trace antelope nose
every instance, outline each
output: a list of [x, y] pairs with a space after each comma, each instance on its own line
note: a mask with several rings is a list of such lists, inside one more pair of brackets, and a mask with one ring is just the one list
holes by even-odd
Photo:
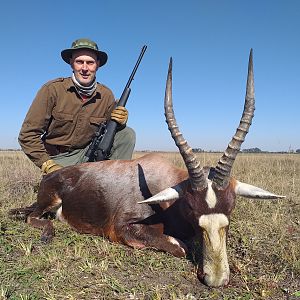
[[222, 284], [220, 285], [224, 286], [227, 286], [229, 283], [229, 278], [224, 278]]
[[218, 287], [227, 286], [229, 283], [229, 278], [230, 277], [226, 276], [222, 278], [213, 278], [213, 277], [206, 274], [202, 279], [201, 281], [206, 285], [212, 287]]

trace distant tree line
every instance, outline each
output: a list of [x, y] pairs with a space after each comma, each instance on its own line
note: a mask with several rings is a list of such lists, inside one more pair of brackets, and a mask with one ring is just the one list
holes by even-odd
[[242, 152], [249, 153], [259, 153], [263, 152], [260, 148], [254, 147], [256, 148], [243, 149]]
[[242, 152], [247, 153], [295, 153], [300, 154], [300, 149], [296, 149], [295, 151], [292, 149], [287, 150], [289, 151], [274, 151], [276, 152], [268, 151], [263, 151], [260, 149], [256, 147], [256, 148], [243, 149]]
[[[254, 148], [242, 149], [241, 152], [246, 153], [295, 153], [300, 154], [300, 149], [296, 149], [295, 151], [291, 149], [290, 149], [287, 151], [273, 151], [275, 152], [270, 151], [266, 151], [259, 149], [261, 148], [255, 147]], [[211, 152], [209, 153], [217, 152], [221, 152], [219, 151], [207, 151], [201, 148], [194, 148], [192, 149], [194, 153]]]
[[200, 153], [205, 152], [203, 149], [199, 148], [194, 148], [191, 150], [195, 153]]

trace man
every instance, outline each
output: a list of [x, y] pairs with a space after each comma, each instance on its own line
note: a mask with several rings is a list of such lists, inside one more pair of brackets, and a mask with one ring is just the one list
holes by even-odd
[[107, 62], [107, 54], [99, 49], [96, 43], [88, 39], [79, 39], [73, 42], [70, 49], [66, 49], [61, 52], [62, 59], [71, 66], [73, 72], [72, 77], [55, 79], [45, 84], [38, 92], [24, 120], [19, 136], [19, 142], [24, 152], [32, 162], [42, 169], [43, 174], [47, 174], [65, 166], [74, 165], [82, 162], [89, 145], [98, 127], [101, 123], [111, 119], [118, 123], [118, 127], [111, 153], [110, 159], [131, 159], [135, 143], [135, 132], [130, 128], [125, 126], [129, 115], [127, 109], [119, 106], [115, 107], [115, 99], [111, 89], [96, 81], [96, 71]]

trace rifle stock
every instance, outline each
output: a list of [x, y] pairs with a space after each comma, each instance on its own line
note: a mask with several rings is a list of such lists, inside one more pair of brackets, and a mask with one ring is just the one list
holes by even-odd
[[[92, 161], [96, 160], [99, 161], [103, 160], [108, 159], [114, 141], [114, 137], [116, 133], [118, 124], [115, 120], [109, 120], [104, 128], [104, 132], [100, 132], [100, 127], [97, 132], [95, 137], [92, 142], [84, 157], [84, 161]], [[133, 70], [125, 87], [122, 94], [120, 99], [117, 104], [117, 106], [125, 106], [129, 97], [131, 91], [130, 86], [138, 67], [145, 52], [148, 46], [144, 45], [142, 49], [138, 59]], [[99, 126], [101, 127], [104, 125], [102, 124]]]

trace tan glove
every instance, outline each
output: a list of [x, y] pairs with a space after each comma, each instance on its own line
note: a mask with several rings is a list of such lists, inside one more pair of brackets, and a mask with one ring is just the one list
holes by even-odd
[[60, 169], [63, 168], [62, 166], [54, 162], [55, 161], [51, 159], [49, 160], [48, 160], [42, 164], [41, 168], [43, 175], [44, 175], [48, 174], [52, 172]]
[[122, 106], [118, 106], [112, 111], [111, 116], [111, 120], [113, 120], [120, 124], [121, 125], [125, 125], [128, 119], [128, 112], [126, 108]]

